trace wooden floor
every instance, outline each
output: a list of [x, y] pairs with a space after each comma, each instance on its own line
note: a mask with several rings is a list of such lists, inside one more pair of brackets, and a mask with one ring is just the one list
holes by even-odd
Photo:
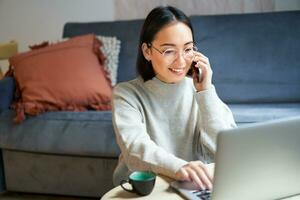
[[99, 200], [99, 198], [93, 198], [75, 197], [66, 196], [48, 195], [42, 195], [34, 194], [22, 193], [6, 192], [0, 194], [0, 200]]

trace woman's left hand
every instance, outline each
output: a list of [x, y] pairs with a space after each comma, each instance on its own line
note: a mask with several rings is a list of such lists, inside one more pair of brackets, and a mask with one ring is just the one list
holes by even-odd
[[192, 78], [193, 76], [194, 85], [197, 91], [198, 92], [209, 89], [212, 85], [212, 75], [213, 73], [210, 65], [209, 60], [206, 56], [199, 52], [197, 52], [196, 51], [195, 56], [193, 61], [197, 63], [195, 66], [196, 67], [201, 69], [201, 79], [199, 82], [196, 73], [193, 73]]

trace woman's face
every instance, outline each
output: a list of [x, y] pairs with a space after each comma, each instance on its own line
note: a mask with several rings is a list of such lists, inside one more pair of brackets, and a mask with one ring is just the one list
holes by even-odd
[[157, 33], [148, 50], [148, 60], [150, 60], [157, 78], [164, 82], [169, 83], [176, 83], [181, 81], [186, 75], [192, 63], [192, 59], [189, 54], [193, 49], [193, 38], [191, 30], [188, 26], [181, 22], [176, 22], [166, 26]]

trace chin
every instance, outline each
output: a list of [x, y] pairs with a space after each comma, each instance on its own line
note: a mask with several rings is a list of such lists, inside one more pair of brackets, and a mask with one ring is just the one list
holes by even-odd
[[185, 77], [185, 75], [181, 77], [178, 77], [174, 78], [169, 82], [172, 83], [178, 83], [182, 81]]
[[164, 75], [166, 76], [156, 76], [157, 78], [166, 83], [171, 83], [169, 84], [177, 83], [181, 82], [186, 76], [187, 72], [185, 72], [181, 74], [175, 74], [177, 75], [170, 73]]

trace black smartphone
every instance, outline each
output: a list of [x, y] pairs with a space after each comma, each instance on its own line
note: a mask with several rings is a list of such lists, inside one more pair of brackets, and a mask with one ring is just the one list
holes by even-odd
[[197, 76], [197, 82], [201, 82], [202, 77], [202, 73], [201, 69], [195, 66], [197, 64], [194, 60], [191, 65], [191, 72], [196, 74]]

